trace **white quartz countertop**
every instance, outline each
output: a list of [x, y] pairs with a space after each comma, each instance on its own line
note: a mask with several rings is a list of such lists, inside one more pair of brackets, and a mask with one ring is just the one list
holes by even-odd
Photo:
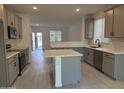
[[82, 54], [75, 51], [71, 49], [53, 49], [49, 50], [45, 50], [44, 55], [46, 57], [58, 57], [56, 56], [62, 57], [75, 56], [84, 56]]
[[76, 47], [80, 47], [87, 46], [81, 42], [52, 42], [51, 44], [51, 48], [67, 48]]
[[124, 54], [124, 49], [120, 49], [108, 48], [103, 48], [105, 47], [101, 48], [92, 48], [88, 46], [85, 47], [89, 48], [100, 51], [109, 53], [114, 54]]
[[8, 59], [18, 54], [20, 52], [6, 52], [6, 59]]
[[81, 47], [87, 47], [92, 49], [101, 51], [110, 53], [115, 54], [124, 54], [124, 48], [116, 48], [108, 47], [110, 48], [106, 47], [94, 48], [93, 48], [88, 45], [84, 44], [82, 43], [84, 42], [52, 42], [51, 44], [51, 48], [68, 48]]

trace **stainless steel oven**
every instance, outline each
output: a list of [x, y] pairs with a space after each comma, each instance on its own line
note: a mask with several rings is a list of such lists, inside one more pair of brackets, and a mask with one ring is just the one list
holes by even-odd
[[94, 50], [94, 67], [101, 71], [102, 71], [103, 58], [103, 52], [102, 51]]

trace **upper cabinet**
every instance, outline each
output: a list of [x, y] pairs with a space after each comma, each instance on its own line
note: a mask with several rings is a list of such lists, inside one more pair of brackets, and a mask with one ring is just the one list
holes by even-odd
[[21, 40], [22, 38], [22, 18], [18, 16], [18, 34], [19, 32], [18, 36]]
[[113, 10], [110, 10], [106, 12], [105, 15], [105, 37], [108, 37], [106, 38], [111, 37], [114, 35], [112, 35], [113, 31]]
[[124, 12], [124, 5], [120, 5], [122, 6], [119, 6], [113, 9], [109, 10], [105, 12], [105, 37], [108, 38], [115, 38], [118, 37], [116, 38], [123, 37], [124, 37], [124, 14], [123, 16]]
[[94, 31], [94, 19], [90, 17], [88, 18], [86, 18], [85, 21], [85, 39], [93, 39]]
[[14, 27], [15, 26], [14, 17], [15, 17], [14, 13], [8, 10], [7, 11], [7, 25], [10, 26]]
[[13, 12], [7, 9], [6, 15], [7, 17], [7, 26], [15, 27], [16, 31], [17, 31], [17, 35], [16, 38], [18, 39], [22, 39], [22, 18], [17, 15]]
[[2, 17], [2, 5], [0, 5], [0, 20]]
[[22, 36], [22, 18], [16, 15], [15, 14], [14, 20], [15, 26], [17, 33], [17, 38], [20, 38], [21, 40]]

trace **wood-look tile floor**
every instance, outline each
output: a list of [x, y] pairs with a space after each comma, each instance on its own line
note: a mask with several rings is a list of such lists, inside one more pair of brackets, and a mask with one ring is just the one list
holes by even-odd
[[[33, 52], [32, 55], [31, 63], [27, 66], [27, 68], [22, 75], [23, 76], [18, 77], [18, 78], [14, 84], [13, 87], [16, 87], [18, 89], [49, 89], [53, 88], [53, 87], [50, 80], [49, 69], [51, 63], [50, 62], [45, 60], [43, 55], [43, 51], [41, 50], [37, 50]], [[70, 85], [62, 87], [62, 89], [70, 89], [74, 88], [78, 89], [82, 88], [80, 89], [123, 89], [124, 87], [124, 81], [116, 81], [108, 77], [102, 73], [98, 71], [94, 68], [85, 63], [82, 63], [81, 66], [81, 80], [79, 84], [74, 85]]]

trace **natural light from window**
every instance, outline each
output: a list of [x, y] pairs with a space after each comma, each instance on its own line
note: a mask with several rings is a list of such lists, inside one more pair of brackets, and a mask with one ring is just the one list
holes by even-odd
[[99, 40], [103, 43], [107, 43], [105, 44], [110, 43], [110, 39], [108, 38], [104, 38], [104, 32], [105, 28], [104, 30], [105, 26], [105, 18], [103, 17], [104, 18], [95, 19], [94, 24], [94, 43], [96, 39], [101, 39]]

